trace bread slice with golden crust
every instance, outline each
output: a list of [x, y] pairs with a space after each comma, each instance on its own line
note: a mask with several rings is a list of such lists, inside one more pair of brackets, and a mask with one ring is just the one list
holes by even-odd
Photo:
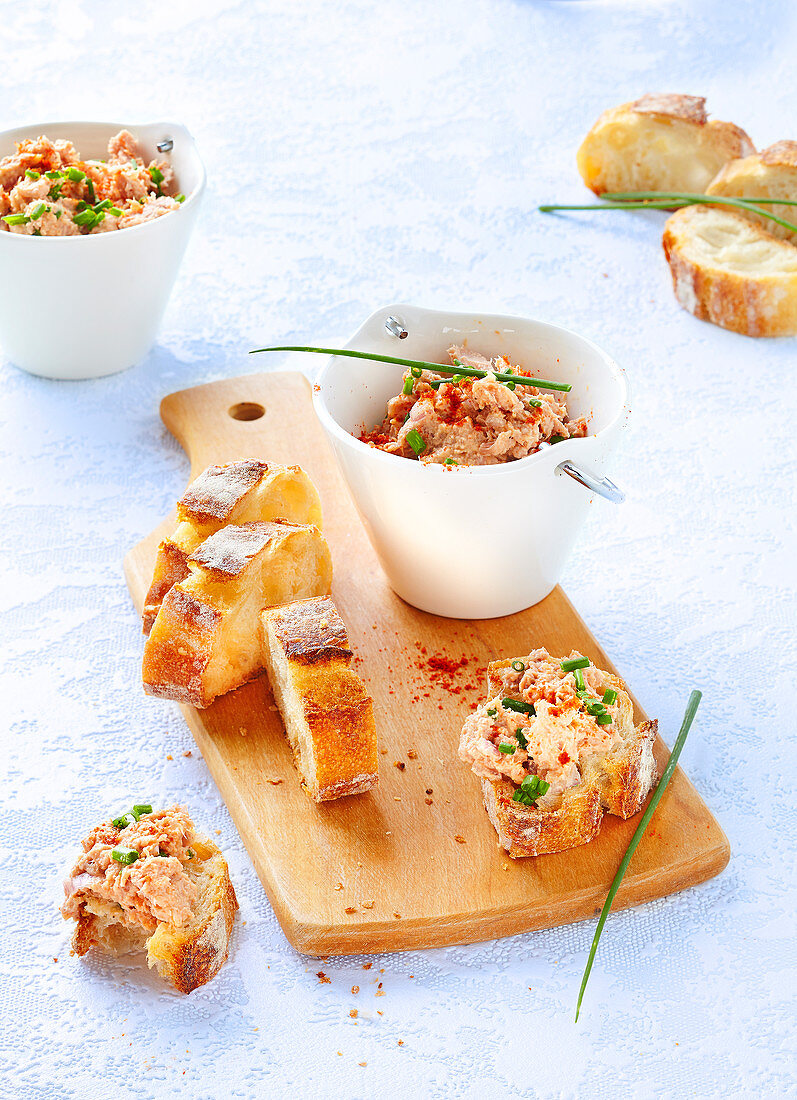
[[[707, 195], [762, 198], [779, 198], [797, 202], [797, 141], [785, 140], [776, 143], [759, 153], [730, 161], [723, 167], [706, 189]], [[753, 221], [770, 234], [797, 244], [797, 233], [755, 213], [738, 210], [741, 215]], [[774, 215], [797, 225], [797, 206], [778, 204], [767, 204], [766, 209]]]
[[679, 209], [664, 223], [663, 246], [671, 271], [675, 296], [682, 307], [700, 319], [749, 336], [785, 336], [797, 334], [797, 245], [777, 238], [741, 214], [718, 207], [697, 205]]
[[[598, 834], [605, 811], [627, 819], [640, 810], [657, 777], [653, 746], [657, 729], [656, 721], [633, 725], [633, 706], [622, 679], [591, 667], [588, 681], [599, 694], [614, 692], [617, 697], [603, 708], [613, 721], [601, 727], [558, 667], [561, 663], [542, 649], [525, 656], [491, 663], [488, 667], [488, 701], [466, 720], [459, 754], [481, 779], [485, 807], [502, 845], [513, 859], [559, 852], [591, 841]], [[521, 788], [521, 776], [536, 775], [552, 786], [530, 806], [513, 798]], [[512, 702], [535, 707], [532, 715], [513, 710]], [[518, 725], [514, 738], [510, 730]]]
[[304, 789], [317, 802], [368, 791], [378, 784], [378, 752], [372, 700], [359, 676], [351, 668], [352, 654], [345, 626], [331, 598], [324, 596], [266, 610], [262, 616], [264, 661]]
[[604, 111], [582, 142], [577, 154], [578, 169], [587, 186], [596, 193], [653, 190], [702, 193], [723, 165], [734, 158], [745, 157], [754, 152], [754, 146], [746, 133], [733, 123], [707, 119], [704, 98], [677, 94], [648, 94], [635, 101]]
[[333, 569], [328, 546], [316, 527], [278, 521], [227, 526], [209, 537], [187, 559], [189, 576], [172, 587], [161, 606], [145, 646], [142, 673], [145, 692], [205, 709], [218, 697], [254, 678], [263, 668], [259, 618], [264, 608], [330, 592]]
[[[116, 829], [110, 821], [98, 826], [83, 843], [84, 853], [65, 884], [66, 899], [61, 913], [76, 920], [71, 946], [79, 957], [93, 948], [114, 955], [146, 950], [148, 965], [185, 994], [211, 980], [226, 960], [238, 904], [226, 862], [220, 850], [209, 838], [198, 833], [185, 812], [176, 807], [168, 811], [140, 816], [135, 823], [124, 829]], [[178, 876], [186, 880], [184, 887], [192, 892], [190, 912], [179, 920], [151, 919], [148, 906], [165, 903], [162, 896], [159, 900], [156, 876], [141, 875], [138, 891], [125, 885], [123, 877], [129, 869], [116, 866], [108, 858], [109, 850], [116, 845], [139, 851], [138, 867], [154, 863], [156, 871], [165, 850], [151, 844], [160, 839], [156, 824], [148, 837], [137, 836], [140, 822], [146, 830], [147, 823], [176, 817], [188, 825], [181, 844], [168, 839], [170, 863], [179, 865]], [[109, 875], [103, 868], [103, 862], [113, 869]]]
[[317, 491], [307, 474], [298, 466], [289, 467], [250, 459], [223, 465], [211, 465], [191, 483], [177, 505], [177, 526], [171, 535], [161, 543], [158, 549], [152, 582], [144, 604], [143, 617], [143, 633], [149, 633], [163, 599], [174, 584], [188, 576], [187, 557], [208, 537], [226, 525], [280, 519], [299, 524], [312, 524], [321, 529], [321, 507]]

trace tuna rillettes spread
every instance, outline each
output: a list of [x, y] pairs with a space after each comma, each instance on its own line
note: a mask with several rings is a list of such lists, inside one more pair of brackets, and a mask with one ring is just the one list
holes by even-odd
[[515, 386], [495, 379], [496, 371], [531, 377], [530, 372], [510, 363], [507, 357], [491, 359], [453, 345], [448, 352], [451, 363], [486, 371], [487, 377], [451, 376], [424, 369], [417, 378], [410, 370], [405, 374], [403, 392], [388, 401], [386, 416], [380, 425], [359, 435], [362, 441], [380, 450], [426, 464], [442, 464], [448, 467], [499, 464], [524, 458], [536, 452], [543, 445], [587, 434], [586, 418], [570, 419], [563, 395], [524, 384]]
[[0, 230], [20, 235], [51, 236], [69, 236], [95, 234], [134, 227], [178, 209], [185, 196], [172, 194], [175, 188], [172, 168], [165, 162], [152, 161], [146, 165], [134, 138], [128, 131], [122, 130], [109, 140], [107, 160], [83, 160], [70, 140], [49, 140], [45, 135], [17, 143], [17, 152], [0, 159]]

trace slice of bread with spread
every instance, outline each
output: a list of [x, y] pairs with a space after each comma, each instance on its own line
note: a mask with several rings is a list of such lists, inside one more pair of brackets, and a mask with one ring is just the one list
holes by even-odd
[[205, 709], [217, 697], [239, 687], [262, 671], [262, 647], [260, 643], [260, 615], [265, 608], [331, 592], [332, 566], [328, 545], [315, 526], [275, 521], [226, 526], [205, 540], [186, 560], [190, 576], [175, 584], [165, 597], [145, 645], [142, 674], [145, 692]]
[[[759, 153], [728, 162], [705, 190], [707, 194], [720, 196], [762, 198], [778, 198], [797, 202], [797, 141], [785, 140], [776, 143]], [[742, 215], [759, 225], [769, 234], [797, 244], [797, 233], [753, 212], [737, 210]], [[797, 206], [774, 204], [766, 204], [767, 211], [793, 224], [797, 224]]]
[[695, 316], [735, 332], [757, 337], [797, 335], [797, 245], [776, 237], [741, 213], [718, 207], [695, 205], [680, 209], [670, 216], [664, 227], [663, 246], [671, 271], [675, 295], [680, 305]]
[[211, 465], [191, 483], [177, 506], [177, 527], [159, 546], [151, 585], [144, 604], [143, 617], [143, 633], [149, 633], [165, 596], [175, 584], [189, 575], [187, 559], [208, 537], [228, 524], [240, 525], [249, 522], [283, 519], [290, 523], [321, 525], [321, 507], [317, 491], [307, 474], [298, 466], [287, 467], [251, 459], [223, 465]]
[[274, 696], [283, 718], [286, 732], [304, 788], [311, 798], [318, 802], [367, 791], [378, 784], [378, 753], [372, 701], [361, 679], [351, 668], [352, 655], [346, 628], [331, 598], [324, 596], [266, 610], [262, 615], [264, 659]]
[[626, 819], [638, 812], [656, 780], [656, 768], [653, 751], [657, 722], [633, 726], [633, 706], [623, 681], [596, 668], [578, 652], [561, 661], [540, 648], [523, 657], [494, 662], [488, 666], [488, 701], [465, 720], [458, 753], [481, 780], [485, 807], [502, 845], [513, 859], [562, 851], [589, 842], [597, 835], [605, 811]]
[[702, 193], [723, 166], [732, 159], [746, 157], [756, 151], [748, 135], [735, 124], [707, 119], [704, 97], [673, 94], [648, 94], [638, 100], [604, 111], [583, 141], [577, 153], [578, 169], [587, 186], [596, 193], [653, 190]]
[[151, 806], [135, 806], [131, 812], [96, 826], [82, 842], [82, 852], [64, 884], [65, 898], [61, 911], [65, 918], [77, 921], [71, 945], [79, 957], [93, 948], [112, 954], [146, 950], [148, 963], [181, 992], [188, 993], [210, 980], [225, 962], [238, 904], [224, 857], [212, 840], [198, 833], [186, 810], [177, 806], [153, 813]]

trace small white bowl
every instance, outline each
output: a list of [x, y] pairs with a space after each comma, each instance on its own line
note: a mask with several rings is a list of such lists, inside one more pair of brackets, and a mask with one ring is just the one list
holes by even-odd
[[[54, 379], [85, 379], [119, 372], [142, 360], [153, 344], [199, 209], [206, 174], [192, 137], [184, 127], [167, 122], [142, 125], [95, 122], [40, 123], [0, 133], [0, 157], [14, 153], [16, 142], [44, 134], [53, 139], [70, 139], [84, 159], [106, 157], [108, 140], [123, 128], [132, 131], [146, 159], [166, 159], [173, 167], [178, 190], [187, 196], [180, 209], [133, 228], [86, 236], [42, 237], [0, 232], [0, 346], [5, 356], [24, 371]], [[158, 153], [155, 145], [166, 138], [174, 140], [172, 152]]]
[[[382, 420], [388, 399], [400, 392], [403, 367], [396, 365], [333, 356], [321, 372], [314, 395], [315, 407], [392, 588], [402, 599], [422, 610], [446, 617], [479, 619], [510, 615], [544, 599], [557, 582], [594, 495], [558, 468], [568, 459], [600, 481], [630, 414], [625, 372], [591, 341], [562, 327], [518, 317], [432, 311], [398, 304], [375, 312], [349, 342], [346, 348], [445, 363], [447, 348], [454, 342], [489, 356], [504, 355], [541, 377], [573, 384], [566, 400], [571, 416], [587, 415], [590, 435], [545, 447], [525, 459], [498, 465], [448, 468], [422, 464], [372, 448], [357, 438], [364, 425], [369, 428]], [[385, 320], [395, 315], [409, 334], [400, 340], [386, 330]]]

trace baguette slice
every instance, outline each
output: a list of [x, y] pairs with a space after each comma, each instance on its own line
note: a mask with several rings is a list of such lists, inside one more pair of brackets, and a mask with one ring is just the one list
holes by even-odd
[[345, 626], [331, 598], [325, 596], [266, 610], [262, 615], [264, 658], [274, 696], [283, 718], [287, 735], [304, 788], [311, 798], [318, 802], [367, 791], [378, 784], [378, 753], [372, 701], [359, 677], [350, 667], [352, 656]]
[[649, 94], [634, 102], [627, 103], [603, 112], [582, 143], [577, 154], [578, 169], [587, 186], [599, 195], [607, 191], [659, 190], [702, 193], [723, 165], [734, 158], [745, 157], [754, 152], [754, 146], [746, 133], [735, 124], [707, 119], [704, 98], [674, 94]]
[[[762, 152], [728, 162], [707, 187], [706, 193], [711, 195], [744, 197], [781, 198], [797, 202], [797, 141], [784, 140], [776, 143]], [[792, 231], [756, 214], [738, 211], [744, 216], [758, 224], [767, 232], [782, 239], [797, 243], [797, 233]], [[774, 204], [766, 207], [771, 213], [797, 225], [797, 206]]]
[[[145, 926], [140, 917], [142, 898], [134, 896], [112, 901], [93, 885], [102, 882], [103, 877], [85, 873], [80, 863], [65, 883], [66, 899], [61, 913], [76, 920], [71, 946], [79, 957], [93, 948], [114, 955], [146, 950], [148, 965], [182, 992], [187, 993], [209, 981], [226, 961], [238, 904], [225, 859], [216, 845], [208, 838], [196, 832], [187, 818], [190, 829], [187, 838], [192, 859], [182, 861], [182, 870], [196, 889], [197, 895], [188, 920], [178, 925], [159, 919], [154, 929]], [[84, 852], [100, 830], [104, 833], [103, 839], [118, 835], [118, 845], [140, 847], [139, 841], [126, 839], [130, 830], [117, 833], [108, 821], [84, 842]], [[169, 818], [180, 809], [175, 807], [163, 814], [143, 815], [140, 820]], [[149, 886], [147, 901], [156, 896], [155, 887]], [[109, 839], [104, 845], [106, 849], [116, 842]]]
[[[612, 728], [619, 742], [608, 751], [584, 749], [578, 762], [579, 781], [556, 794], [552, 790], [531, 806], [512, 800], [519, 785], [507, 777], [487, 778], [477, 766], [473, 768], [480, 776], [485, 807], [502, 845], [512, 859], [560, 852], [589, 842], [597, 835], [605, 811], [627, 819], [640, 810], [656, 779], [656, 768], [653, 750], [657, 729], [655, 720], [634, 728], [632, 703], [622, 680], [607, 673], [601, 673], [601, 691], [612, 688], [618, 695], [611, 708], [613, 719]], [[545, 650], [539, 650], [525, 658], [514, 658], [491, 663], [488, 667], [488, 703], [466, 722], [463, 732], [463, 745], [468, 724], [483, 711], [498, 709], [503, 697], [530, 702], [518, 688], [519, 676], [512, 677], [512, 666], [519, 660], [530, 666], [535, 657], [551, 664], [553, 660]], [[530, 759], [534, 747], [544, 743], [535, 741], [536, 723], [552, 722], [543, 735], [554, 740], [551, 751], [556, 755], [560, 742], [555, 743], [557, 719], [545, 716], [540, 707], [540, 714], [527, 718], [512, 715], [512, 723], [526, 724]], [[461, 758], [473, 764], [473, 753], [460, 749]], [[540, 697], [548, 702], [552, 700], [549, 687]]]
[[145, 646], [143, 664], [144, 692], [206, 709], [218, 697], [254, 678], [263, 668], [259, 618], [264, 608], [330, 592], [333, 569], [328, 546], [316, 527], [276, 521], [226, 526], [206, 540], [186, 559], [190, 576], [174, 585], [164, 600]]
[[173, 533], [160, 544], [151, 585], [145, 601], [143, 616], [143, 632], [149, 633], [164, 597], [174, 584], [188, 576], [187, 558], [205, 539], [226, 525], [280, 519], [294, 523], [321, 526], [321, 507], [317, 491], [306, 473], [298, 466], [287, 467], [251, 459], [224, 465], [210, 466], [191, 483], [177, 506], [177, 525]]
[[741, 214], [714, 207], [696, 205], [678, 210], [665, 222], [663, 246], [671, 270], [675, 295], [680, 305], [695, 316], [730, 330], [750, 336], [784, 336], [797, 334], [797, 246], [775, 237]]

